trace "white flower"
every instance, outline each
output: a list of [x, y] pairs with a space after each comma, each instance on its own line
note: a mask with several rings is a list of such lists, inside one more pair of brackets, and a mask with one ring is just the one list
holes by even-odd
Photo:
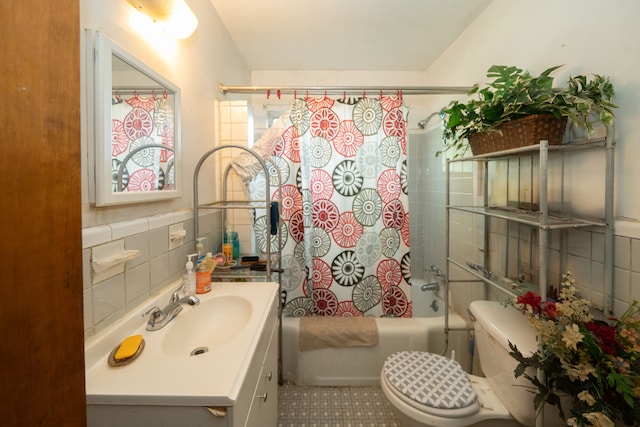
[[597, 378], [597, 371], [593, 366], [588, 364], [584, 364], [572, 365], [568, 363], [563, 359], [561, 359], [561, 365], [564, 370], [571, 381], [575, 381], [577, 378], [581, 381], [587, 381], [590, 374]]
[[593, 406], [596, 402], [595, 398], [587, 391], [585, 391], [587, 390], [583, 391], [578, 394], [578, 398], [582, 401], [586, 402], [589, 406]]
[[577, 344], [583, 340], [584, 336], [580, 331], [578, 325], [574, 323], [575, 324], [565, 326], [565, 330], [562, 334], [562, 339], [565, 343], [566, 347], [577, 351]]
[[592, 412], [590, 413], [583, 414], [584, 416], [589, 422], [592, 426], [597, 427], [614, 427], [614, 422], [610, 419], [603, 413], [599, 412]]

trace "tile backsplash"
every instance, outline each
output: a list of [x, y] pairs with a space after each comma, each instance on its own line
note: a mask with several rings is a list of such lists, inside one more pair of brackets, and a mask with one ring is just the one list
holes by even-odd
[[[85, 337], [92, 336], [138, 306], [147, 299], [162, 291], [169, 285], [177, 286], [183, 274], [187, 255], [195, 252], [193, 217], [191, 209], [160, 215], [83, 229], [83, 265]], [[200, 234], [207, 238], [203, 243], [206, 251], [218, 252], [222, 236], [221, 213], [213, 211], [201, 216], [200, 223]], [[108, 255], [116, 258], [120, 250], [128, 253], [137, 252], [137, 256], [119, 265], [97, 274], [91, 263]], [[177, 227], [186, 231], [184, 238], [171, 240], [169, 230]]]
[[[161, 292], [168, 286], [178, 286], [184, 271], [187, 255], [195, 252], [193, 209], [178, 211], [83, 229], [83, 256], [84, 312], [85, 338], [94, 335], [119, 319], [125, 314], [139, 307], [147, 299]], [[241, 250], [247, 254], [254, 249], [250, 212], [246, 209], [227, 211], [226, 221], [221, 210], [206, 210], [200, 213], [199, 230], [200, 237], [205, 237], [204, 243], [205, 251], [219, 252], [225, 227], [233, 228], [239, 235]], [[216, 103], [216, 118], [219, 132], [215, 145], [250, 145], [249, 118], [249, 109], [246, 101], [222, 101]], [[246, 198], [244, 186], [235, 173], [231, 170], [226, 196], [227, 200], [241, 200]], [[93, 261], [122, 257], [133, 252], [138, 253], [135, 257], [99, 273], [91, 266]], [[226, 169], [236, 150], [222, 150], [216, 161], [217, 177], [216, 182], [221, 183]], [[224, 190], [219, 185], [215, 192], [220, 198]]]

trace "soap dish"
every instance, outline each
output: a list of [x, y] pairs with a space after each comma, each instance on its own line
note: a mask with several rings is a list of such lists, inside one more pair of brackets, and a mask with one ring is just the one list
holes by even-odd
[[135, 360], [141, 353], [145, 347], [145, 343], [144, 339], [142, 339], [138, 348], [134, 354], [127, 358], [116, 360], [115, 356], [121, 344], [118, 345], [113, 349], [108, 357], [108, 364], [113, 367], [117, 367], [126, 365]]
[[228, 270], [237, 265], [237, 261], [233, 260], [233, 261], [223, 264], [225, 265], [220, 265], [215, 268], [217, 269], [224, 270]]

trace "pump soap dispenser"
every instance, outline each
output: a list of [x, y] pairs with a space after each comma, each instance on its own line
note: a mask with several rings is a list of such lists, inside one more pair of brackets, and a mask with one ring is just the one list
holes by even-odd
[[187, 262], [185, 266], [186, 271], [183, 277], [183, 288], [187, 296], [194, 296], [196, 293], [196, 274], [194, 270], [194, 264], [192, 258], [198, 254], [191, 254], [187, 256]]

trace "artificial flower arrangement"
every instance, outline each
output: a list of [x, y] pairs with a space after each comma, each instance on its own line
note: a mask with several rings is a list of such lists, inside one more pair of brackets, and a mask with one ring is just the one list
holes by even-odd
[[[562, 280], [557, 300], [541, 301], [541, 297], [531, 291], [512, 301], [512, 305], [523, 312], [535, 329], [540, 349], [529, 356], [525, 356], [512, 343], [510, 353], [519, 363], [514, 373], [516, 377], [523, 376], [533, 384], [535, 391], [534, 407], [539, 411], [545, 403], [556, 406], [562, 419], [566, 420], [568, 426], [592, 426], [613, 427], [618, 420], [633, 426], [640, 426], [640, 307], [635, 300], [620, 319], [611, 318], [607, 321], [597, 320], [592, 316], [592, 304], [587, 300], [577, 297], [571, 274], [567, 273]], [[572, 401], [569, 417], [565, 414], [561, 401], [561, 395]], [[540, 378], [527, 368], [539, 369], [545, 374]]]

